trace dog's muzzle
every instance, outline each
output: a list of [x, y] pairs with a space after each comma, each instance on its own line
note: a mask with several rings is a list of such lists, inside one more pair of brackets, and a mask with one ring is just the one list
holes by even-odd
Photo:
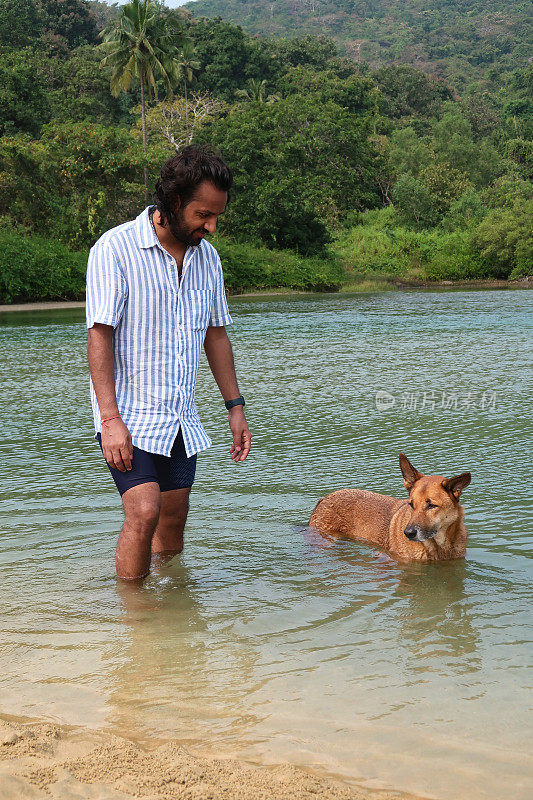
[[434, 537], [437, 531], [436, 529], [427, 529], [425, 530], [418, 525], [408, 525], [404, 530], [405, 536], [411, 541], [416, 541], [421, 542], [425, 541]]

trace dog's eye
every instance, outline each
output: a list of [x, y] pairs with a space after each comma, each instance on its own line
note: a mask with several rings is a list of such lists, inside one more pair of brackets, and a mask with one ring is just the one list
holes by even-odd
[[436, 508], [437, 506], [437, 505], [428, 501], [426, 507], [427, 508]]
[[408, 505], [412, 508], [414, 508], [413, 504], [410, 500], [408, 503]]

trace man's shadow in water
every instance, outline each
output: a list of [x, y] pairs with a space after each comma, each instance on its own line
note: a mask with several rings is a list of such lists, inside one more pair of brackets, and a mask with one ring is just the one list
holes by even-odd
[[387, 614], [396, 614], [400, 644], [409, 646], [409, 668], [418, 673], [433, 670], [438, 660], [440, 670], [463, 674], [478, 671], [483, 666], [478, 652], [481, 637], [473, 619], [469, 594], [464, 584], [475, 577], [470, 574], [468, 561], [464, 559], [428, 564], [398, 562], [385, 552], [365, 542], [323, 534], [311, 525], [292, 527], [302, 535], [311, 548], [320, 548], [330, 551], [333, 565], [335, 561], [349, 565], [368, 580], [369, 574], [378, 582], [382, 592], [390, 592]]
[[[118, 580], [116, 586], [124, 635], [117, 667], [111, 675], [109, 701], [114, 710], [109, 721], [117, 734], [147, 742], [155, 732], [197, 744], [204, 730], [221, 733], [230, 725], [232, 732], [238, 728], [234, 712], [254, 665], [251, 653], [227, 644], [226, 637], [217, 632], [217, 620], [210, 617], [211, 604], [202, 602], [204, 590], [194, 571], [177, 559], [171, 563], [155, 569], [141, 585]], [[253, 719], [250, 715], [242, 723], [245, 729]]]

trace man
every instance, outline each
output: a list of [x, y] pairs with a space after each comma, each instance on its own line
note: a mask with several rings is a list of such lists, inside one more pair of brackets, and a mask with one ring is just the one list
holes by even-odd
[[251, 439], [236, 378], [232, 350], [225, 326], [232, 321], [226, 303], [222, 267], [217, 251], [203, 236], [214, 233], [219, 215], [225, 210], [233, 180], [230, 169], [211, 147], [191, 145], [163, 164], [154, 195], [155, 205], [146, 207], [139, 216], [104, 233], [91, 248], [88, 262], [86, 307], [91, 398], [97, 439], [122, 499], [125, 516], [116, 551], [116, 575], [127, 581], [147, 576], [152, 558], [166, 560], [183, 550], [183, 534], [196, 467], [196, 454], [212, 444], [201, 424], [194, 402], [197, 368], [202, 345], [227, 408], [233, 439], [230, 454], [235, 463], [243, 461], [249, 453]]

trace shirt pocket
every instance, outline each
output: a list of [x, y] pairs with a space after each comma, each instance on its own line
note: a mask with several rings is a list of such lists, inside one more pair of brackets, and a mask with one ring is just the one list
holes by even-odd
[[186, 325], [194, 330], [206, 330], [211, 313], [213, 298], [213, 291], [210, 289], [188, 289], [184, 295], [182, 309]]

